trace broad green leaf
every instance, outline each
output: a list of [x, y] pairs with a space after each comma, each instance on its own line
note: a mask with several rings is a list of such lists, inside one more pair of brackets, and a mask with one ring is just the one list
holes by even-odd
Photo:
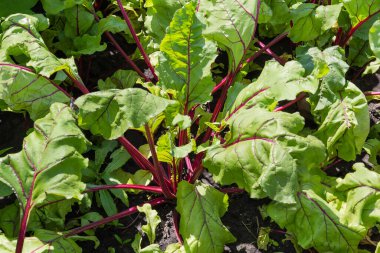
[[177, 114], [174, 118], [172, 122], [173, 127], [174, 126], [178, 125], [180, 130], [183, 130], [190, 127], [191, 125], [191, 118], [189, 116], [185, 115]]
[[217, 42], [224, 49], [228, 52], [230, 65], [229, 69], [233, 71], [238, 68], [244, 55], [247, 51], [254, 36], [255, 29], [256, 29], [258, 6], [259, 1], [255, 0], [242, 0], [238, 1], [234, 0], [223, 0], [219, 1], [213, 0], [208, 1], [199, 1], [199, 11], [205, 20], [206, 28], [204, 32], [205, 36]]
[[[124, 171], [122, 171], [122, 167], [130, 158], [130, 154], [124, 149], [126, 148], [121, 147], [113, 152], [110, 157], [112, 160], [108, 163], [101, 176], [101, 177], [108, 185], [115, 184], [122, 184], [127, 182], [123, 181], [124, 177], [125, 179], [124, 174], [128, 174], [129, 173], [124, 173]], [[124, 190], [118, 189], [110, 189], [111, 193], [121, 200], [127, 207], [129, 204], [128, 197]], [[138, 170], [136, 173], [139, 172]]]
[[94, 134], [99, 134], [108, 139], [115, 139], [123, 135], [125, 131], [131, 128], [137, 128], [144, 125], [152, 118], [156, 116], [165, 110], [167, 106], [175, 104], [172, 101], [155, 96], [141, 89], [136, 89], [130, 88], [122, 90], [112, 89], [103, 91], [95, 92], [82, 96], [76, 100], [76, 104], [79, 108], [78, 122], [80, 127], [84, 129], [89, 130]]
[[364, 72], [363, 71], [363, 75], [372, 74], [376, 73], [380, 68], [380, 58], [376, 58], [374, 62], [373, 60], [369, 65], [368, 64]]
[[104, 80], [99, 80], [98, 83], [99, 90], [116, 89], [120, 89], [131, 88], [135, 85], [137, 80], [138, 80], [139, 76], [135, 71], [129, 70], [117, 70], [112, 76], [103, 81]]
[[145, 215], [147, 224], [142, 226], [141, 228], [142, 230], [148, 237], [150, 244], [154, 244], [156, 237], [156, 229], [159, 224], [160, 224], [161, 220], [156, 210], [152, 210], [152, 208], [150, 204], [144, 204], [142, 207], [138, 206], [137, 208], [139, 212], [143, 212]]
[[[28, 253], [32, 252], [39, 253], [45, 252], [64, 253], [70, 252], [71, 253], [81, 253], [82, 249], [77, 245], [73, 239], [63, 237], [62, 234], [51, 231], [45, 230], [36, 230], [33, 237], [26, 237], [24, 242], [23, 253]], [[15, 253], [17, 240], [10, 240], [0, 233], [0, 251], [3, 253]], [[95, 237], [83, 236], [75, 236], [80, 240], [89, 240], [94, 241], [96, 245], [100, 243], [98, 241]], [[47, 242], [52, 241], [49, 243]]]
[[184, 246], [179, 243], [174, 243], [170, 244], [166, 247], [165, 252], [166, 253], [184, 253], [186, 252], [184, 248]]
[[81, 153], [84, 153], [87, 149], [88, 142], [83, 134], [76, 124], [76, 121], [70, 108], [64, 104], [54, 103], [50, 109], [50, 113], [43, 118], [36, 121], [34, 127], [34, 131], [25, 138], [22, 151], [18, 153], [8, 155], [0, 159], [0, 180], [10, 186], [17, 196], [21, 208], [24, 213], [27, 204], [31, 208], [43, 204], [51, 198], [69, 199], [80, 200], [82, 197], [82, 192], [85, 188], [85, 184], [81, 182], [81, 171], [87, 167], [87, 160], [82, 157]]
[[39, 119], [47, 114], [51, 105], [56, 102], [69, 103], [70, 99], [61, 91], [59, 89], [57, 85], [45, 77], [23, 69], [23, 68], [16, 66], [4, 64], [0, 64], [0, 99], [5, 102], [10, 110], [18, 112], [28, 111], [31, 118], [33, 120]]
[[64, 32], [65, 36], [70, 37], [74, 37], [84, 35], [92, 26], [95, 21], [94, 15], [88, 11], [87, 10], [87, 9], [82, 6], [75, 6], [71, 8], [69, 8], [64, 10], [65, 23]]
[[380, 219], [380, 176], [378, 173], [369, 170], [365, 168], [364, 164], [356, 164], [352, 167], [356, 172], [348, 173], [343, 179], [339, 178], [336, 180], [338, 181], [337, 190], [340, 191], [345, 192], [347, 195], [346, 203], [342, 212], [342, 220], [346, 223], [358, 230], [362, 229], [364, 234], [370, 228], [374, 226]]
[[278, 34], [285, 32], [288, 28], [290, 20], [290, 12], [288, 4], [285, 0], [263, 0], [260, 5], [259, 18], [258, 23], [260, 24], [258, 28], [259, 28], [259, 32], [260, 36], [273, 37]]
[[175, 13], [178, 9], [182, 7], [185, 1], [184, 0], [178, 1], [180, 0], [149, 0], [151, 1], [146, 1], [145, 6], [147, 8], [147, 12], [144, 24], [147, 30], [148, 34], [150, 34], [156, 43], [160, 43], [164, 37], [166, 32], [166, 29], [169, 25]]
[[5, 197], [11, 195], [13, 192], [11, 188], [7, 185], [3, 183], [0, 180], [0, 197]]
[[26, 58], [25, 62], [20, 63], [31, 67], [38, 73], [49, 78], [54, 73], [63, 70], [77, 79], [80, 79], [77, 73], [76, 67], [73, 59], [61, 59], [52, 54], [46, 46], [39, 32], [45, 30], [48, 26], [48, 19], [40, 15], [15, 14], [6, 18], [1, 24], [3, 32], [1, 38], [0, 57], [0, 61], [13, 62], [10, 56], [17, 57], [23, 56]]
[[85, 2], [87, 0], [41, 0], [44, 10], [49, 14], [55, 15], [66, 9], [70, 8], [74, 6], [79, 5]]
[[173, 134], [169, 132], [160, 136], [157, 142], [157, 154], [159, 161], [165, 162], [170, 164], [172, 163], [174, 158], [183, 158], [193, 151], [193, 147], [195, 147], [195, 143], [194, 139], [191, 139], [188, 143], [178, 147], [175, 145], [173, 135]]
[[124, 31], [127, 32], [129, 28], [128, 27], [126, 23], [121, 17], [113, 15], [110, 15], [106, 17], [101, 19], [100, 20], [98, 26], [99, 33], [102, 34], [107, 31], [111, 32], [112, 33], [116, 33]]
[[380, 10], [380, 2], [376, 0], [340, 0], [347, 11], [349, 13], [352, 23], [353, 26], [357, 25], [358, 23], [366, 18], [371, 15]]
[[254, 106], [267, 108], [269, 110], [273, 110], [278, 102], [282, 100], [293, 100], [301, 92], [315, 93], [318, 88], [318, 80], [314, 77], [307, 74], [303, 66], [299, 63], [295, 61], [290, 61], [283, 66], [274, 61], [267, 61], [263, 70], [257, 80], [243, 89], [241, 91], [237, 96], [233, 105], [229, 108], [230, 112], [227, 113], [227, 119], [240, 110], [250, 108]]
[[368, 161], [373, 165], [371, 166], [375, 166], [379, 165], [377, 161], [377, 155], [380, 154], [380, 140], [376, 139], [368, 139], [365, 143], [363, 147], [363, 148], [369, 156]]
[[[353, 83], [348, 82], [344, 90], [334, 93], [335, 97], [334, 101], [327, 107], [322, 110], [318, 111], [315, 110], [315, 102], [318, 101], [317, 95], [311, 98], [313, 112], [321, 122], [317, 132], [313, 134], [326, 144], [329, 154], [331, 157], [337, 154], [341, 158], [348, 161], [356, 159], [356, 154], [360, 154], [369, 131], [369, 119], [367, 102], [363, 93], [353, 84]], [[324, 86], [320, 89], [326, 89]]]
[[122, 168], [122, 167], [131, 157], [129, 153], [124, 149], [126, 148], [121, 147], [113, 152], [110, 157], [111, 158], [111, 162], [109, 162], [103, 172], [103, 175], [109, 174], [118, 169]]
[[356, 36], [353, 36], [349, 43], [349, 53], [347, 61], [351, 66], [356, 66], [361, 67], [368, 63], [370, 60], [374, 58], [372, 50], [370, 49], [370, 45], [368, 41], [369, 40], [363, 40]]
[[293, 24], [291, 28], [289, 33], [289, 37], [292, 41], [297, 42], [314, 40], [324, 32], [328, 30], [337, 24], [338, 18], [342, 7], [340, 4], [336, 5], [330, 5], [326, 6], [309, 3], [299, 3], [292, 6], [291, 9], [291, 17]]
[[[235, 183], [241, 188], [246, 190], [252, 198], [260, 198], [269, 197], [277, 201], [285, 203], [295, 203], [295, 194], [298, 188], [297, 170], [304, 169], [309, 169], [319, 165], [324, 159], [324, 146], [317, 140], [309, 135], [307, 138], [296, 135], [302, 130], [304, 124], [302, 117], [296, 114], [290, 114], [282, 112], [270, 112], [260, 108], [251, 108], [253, 109], [241, 111], [233, 117], [227, 121], [229, 129], [225, 137], [226, 141], [222, 144], [218, 144], [214, 145], [208, 150], [204, 161], [204, 165], [213, 175], [214, 180], [224, 185], [229, 185]], [[308, 156], [309, 160], [302, 158], [305, 149], [309, 149], [313, 150], [313, 157]]]
[[162, 53], [160, 56], [160, 62], [157, 68], [157, 72], [160, 78], [159, 85], [165, 89], [171, 89], [177, 92], [176, 96], [185, 110], [189, 110], [195, 103], [204, 103], [211, 99], [210, 93], [214, 85], [212, 78], [210, 69], [213, 62], [217, 55], [217, 49], [214, 43], [204, 38], [202, 33], [205, 25], [197, 18], [195, 9], [196, 7], [194, 2], [190, 2], [176, 12], [167, 30], [167, 32], [161, 43], [160, 48]]
[[25, 13], [29, 14], [33, 12], [30, 9], [39, 1], [37, 0], [20, 0], [16, 1], [12, 0], [3, 0], [1, 1], [0, 2], [0, 17], [6, 17], [12, 14], [19, 13]]
[[0, 228], [2, 232], [6, 236], [10, 238], [16, 238], [18, 234], [19, 221], [20, 221], [19, 217], [20, 217], [19, 209], [19, 205], [16, 200], [13, 204], [5, 206], [4, 208], [0, 209]]
[[283, 0], [276, 0], [278, 1], [270, 0], [263, 0], [260, 5], [260, 9], [258, 23], [261, 24], [271, 23], [272, 24], [282, 24], [290, 21], [290, 12], [287, 3]]
[[345, 160], [355, 160], [356, 154], [360, 153], [369, 131], [369, 119], [367, 102], [363, 93], [353, 83], [349, 82], [345, 79], [345, 74], [349, 67], [343, 58], [343, 52], [337, 47], [330, 47], [323, 51], [313, 48], [312, 49], [299, 51], [297, 58], [306, 60], [310, 58], [308, 62], [317, 65], [327, 64], [329, 71], [325, 76], [321, 77], [318, 91], [310, 96], [311, 111], [315, 120], [319, 125], [318, 131], [313, 134], [318, 138], [326, 145], [330, 158], [336, 155]]
[[282, 227], [286, 228], [288, 232], [292, 233], [300, 246], [305, 249], [313, 247], [319, 252], [350, 253], [357, 252], [357, 248], [360, 241], [365, 235], [344, 224], [340, 219], [340, 213], [311, 189], [297, 193], [297, 203], [289, 205], [273, 202], [267, 207], [266, 211], [272, 219]]
[[177, 197], [177, 209], [181, 216], [180, 223], [180, 232], [184, 240], [184, 247], [186, 252], [199, 253], [204, 252], [215, 253], [219, 253], [223, 252], [224, 244], [230, 243], [236, 240], [234, 237], [222, 223], [220, 217], [224, 215], [228, 207], [228, 196], [222, 193], [210, 186], [197, 182], [193, 185], [185, 181], [181, 181], [178, 186]]
[[58, 203], [56, 204], [45, 205], [36, 209], [32, 216], [35, 216], [33, 220], [29, 219], [28, 224], [29, 227], [32, 231], [38, 227], [35, 225], [36, 221], [42, 223], [39, 227], [50, 230], [57, 231], [64, 230], [66, 223], [66, 215], [72, 211], [72, 207], [78, 200], [73, 198], [71, 199], [67, 199], [63, 202], [61, 196], [48, 196], [45, 201], [47, 203]]
[[[369, 42], [371, 49], [377, 58], [380, 59], [380, 20], [377, 20], [370, 29], [369, 32]], [[379, 8], [380, 10], [380, 5]]]

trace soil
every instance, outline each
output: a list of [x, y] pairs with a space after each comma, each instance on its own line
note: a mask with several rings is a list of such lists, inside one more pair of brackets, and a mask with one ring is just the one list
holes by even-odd
[[[279, 252], [292, 253], [297, 251], [289, 240], [285, 240], [285, 233], [277, 225], [262, 217], [260, 209], [263, 205], [269, 203], [269, 199], [257, 200], [251, 199], [246, 193], [230, 195], [229, 209], [222, 219], [223, 223], [237, 239], [235, 243], [225, 246], [225, 252], [245, 252], [249, 253], [272, 252]], [[141, 226], [146, 223], [143, 214], [135, 214], [119, 220], [118, 226], [107, 225], [101, 228], [96, 229], [96, 234], [102, 243], [97, 249], [93, 249], [93, 242], [78, 242], [83, 247], [83, 253], [112, 252], [124, 253], [134, 252], [130, 245], [135, 235], [141, 231]], [[88, 58], [82, 59], [87, 65], [79, 62], [79, 68], [82, 78], [91, 90], [95, 87], [97, 80], [112, 75], [116, 67], [121, 68], [126, 67], [122, 58], [112, 50], [96, 54], [96, 62]], [[9, 152], [13, 153], [21, 150], [22, 142], [28, 129], [32, 126], [31, 121], [22, 115], [8, 112], [0, 112], [0, 150], [9, 147], [13, 147]], [[157, 237], [156, 241], [163, 249], [169, 244], [177, 242], [173, 222], [173, 211], [175, 206], [169, 203], [155, 208], [158, 212], [162, 221], [157, 230]], [[355, 79], [355, 83], [364, 91], [371, 90], [380, 91], [380, 74]], [[330, 176], [342, 176], [351, 170], [353, 162], [349, 163], [338, 160], [331, 166], [324, 169]], [[259, 234], [261, 228], [267, 228], [271, 231], [270, 236], [274, 243], [270, 243], [266, 250], [256, 248]], [[380, 115], [378, 111], [379, 105], [377, 101], [369, 102], [371, 125], [380, 122]], [[142, 203], [153, 196], [147, 195], [141, 196], [130, 196], [130, 203], [137, 204]], [[202, 182], [221, 188], [213, 182], [209, 173], [204, 172], [201, 178]], [[9, 198], [0, 200], [0, 207], [9, 202]], [[379, 231], [375, 230], [371, 237], [379, 239]], [[356, 160], [365, 162], [365, 153]], [[147, 245], [147, 238], [143, 236], [143, 245]], [[132, 135], [132, 143], [138, 143], [142, 140], [134, 140]], [[127, 208], [119, 204], [119, 211]], [[103, 210], [97, 210], [104, 216]], [[285, 50], [278, 50], [279, 54]], [[312, 250], [304, 252], [315, 252]]]

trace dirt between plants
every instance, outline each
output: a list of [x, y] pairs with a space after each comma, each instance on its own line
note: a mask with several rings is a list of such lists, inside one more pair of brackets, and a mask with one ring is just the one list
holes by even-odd
[[[263, 219], [259, 208], [268, 203], [269, 199], [257, 200], [251, 199], [246, 193], [230, 195], [229, 202], [229, 209], [222, 218], [223, 223], [238, 240], [234, 243], [226, 246], [224, 251], [229, 253], [242, 252], [250, 253], [279, 252], [292, 253], [296, 251], [292, 243], [285, 239], [285, 233], [275, 224], [268, 219]], [[108, 225], [96, 229], [96, 235], [102, 243], [96, 250], [92, 242], [78, 242], [84, 253], [108, 252], [125, 253], [134, 253], [131, 244], [136, 234], [146, 222], [143, 214], [134, 214], [120, 220], [117, 226]], [[0, 112], [0, 150], [9, 147], [14, 147], [7, 153], [13, 153], [21, 150], [22, 142], [27, 130], [32, 126], [32, 122], [21, 114], [6, 112]], [[106, 51], [104, 57], [105, 61], [88, 61], [90, 66], [85, 66], [79, 62], [79, 68], [83, 79], [91, 90], [99, 78], [105, 78], [113, 73], [115, 68], [123, 60], [117, 55], [109, 56], [110, 51]], [[155, 207], [162, 221], [156, 231], [156, 241], [163, 250], [167, 245], [178, 242], [174, 231], [172, 214], [174, 206], [170, 203]], [[357, 78], [354, 82], [362, 91], [380, 91], [380, 73]], [[354, 162], [348, 162], [340, 161], [324, 170], [331, 176], [343, 176], [351, 170], [353, 163], [358, 162], [366, 162], [366, 155], [364, 154]], [[268, 228], [273, 243], [269, 243], [266, 250], [256, 248], [259, 235], [260, 228]], [[368, 104], [372, 126], [380, 121], [380, 115], [379, 111], [380, 105], [379, 101], [372, 101]], [[130, 203], [134, 205], [142, 203], [153, 196], [147, 195], [130, 195]], [[200, 179], [204, 182], [219, 188], [221, 187], [214, 183], [210, 175], [206, 170]], [[14, 196], [0, 200], [0, 208], [14, 201]], [[374, 230], [371, 236], [378, 239], [380, 231]], [[127, 208], [121, 204], [117, 203], [120, 211]], [[144, 235], [142, 245], [146, 246], [148, 241]], [[98, 208], [98, 212], [105, 216], [104, 211]], [[369, 247], [370, 252], [374, 252], [374, 247]], [[316, 252], [312, 249], [304, 252]], [[107, 62], [114, 58], [115, 62]], [[132, 142], [136, 144], [132, 134]], [[113, 66], [108, 68], [104, 66]]]

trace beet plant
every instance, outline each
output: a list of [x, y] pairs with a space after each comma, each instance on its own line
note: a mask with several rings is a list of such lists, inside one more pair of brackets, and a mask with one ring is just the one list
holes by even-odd
[[[366, 235], [380, 222], [380, 178], [376, 157], [379, 148], [376, 124], [371, 128], [366, 95], [376, 99], [377, 92], [364, 93], [354, 84], [359, 75], [375, 73], [380, 68], [380, 2], [360, 0], [307, 1], [295, 0], [192, 0], [100, 1], [78, 0], [74, 1], [42, 0], [11, 3], [1, 11], [0, 70], [0, 109], [23, 113], [34, 122], [18, 153], [7, 154], [0, 159], [0, 196], [10, 199], [14, 196], [18, 199], [0, 210], [0, 248], [2, 252], [82, 252], [79, 241], [93, 241], [95, 249], [101, 242], [91, 231], [105, 225], [115, 225], [117, 220], [138, 212], [145, 213], [147, 224], [141, 228], [149, 245], [142, 243], [142, 234], [137, 234], [132, 245], [135, 252], [223, 252], [224, 246], [237, 240], [220, 219], [228, 211], [228, 194], [247, 193], [251, 198], [268, 200], [262, 211], [281, 227], [298, 247], [324, 252], [360, 252], [359, 246], [366, 242], [376, 244]], [[94, 84], [89, 74], [91, 60], [107, 50], [111, 47], [109, 56], [120, 55], [128, 65]], [[165, 204], [173, 208], [174, 228], [178, 242], [164, 248], [156, 242], [156, 227], [161, 221], [153, 207]], [[338, 161], [354, 161], [364, 150], [370, 155], [370, 167], [358, 162], [351, 171], [340, 177], [329, 175], [325, 169]], [[200, 180], [206, 169], [215, 182], [212, 186]], [[145, 201], [129, 203], [138, 194], [150, 198]], [[270, 49], [279, 45], [286, 48], [281, 56]], [[133, 136], [143, 137], [142, 143], [134, 144]], [[354, 72], [353, 79], [346, 74]]]

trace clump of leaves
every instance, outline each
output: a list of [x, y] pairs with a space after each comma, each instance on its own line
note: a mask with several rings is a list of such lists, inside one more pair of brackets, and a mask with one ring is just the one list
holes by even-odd
[[[91, 240], [97, 248], [99, 242], [91, 230], [137, 212], [144, 212], [147, 223], [131, 245], [136, 252], [222, 252], [225, 244], [236, 242], [235, 238], [220, 219], [228, 210], [228, 193], [246, 191], [251, 198], [269, 198], [270, 202], [263, 211], [281, 227], [286, 229], [293, 242], [305, 249], [313, 248], [321, 252], [357, 252], [368, 231], [380, 221], [378, 212], [380, 200], [378, 170], [357, 163], [342, 179], [330, 176], [322, 169], [337, 158], [352, 162], [365, 146], [375, 162], [377, 135], [366, 142], [370, 129], [367, 98], [346, 74], [350, 67], [361, 67], [357, 75], [376, 72], [379, 66], [380, 4], [356, 0], [314, 1], [204, 0], [91, 1], [85, 0], [68, 1], [42, 0], [15, 4], [5, 11], [1, 10], [0, 85], [0, 109], [16, 112], [27, 112], [34, 123], [19, 152], [0, 158], [0, 190], [2, 198], [15, 193], [19, 205], [13, 203], [3, 208], [0, 215], [0, 248], [5, 252], [82, 252], [76, 241]], [[117, 71], [105, 80], [99, 80], [97, 85], [83, 82], [86, 54], [96, 57], [107, 48], [108, 41], [131, 69]], [[160, 221], [154, 206], [174, 203], [173, 220], [178, 242], [163, 249], [156, 242], [155, 230]], [[279, 56], [269, 48], [280, 42], [296, 50]], [[199, 180], [206, 168], [222, 189], [218, 189]], [[143, 203], [129, 203], [129, 196], [150, 193], [151, 199]], [[145, 138], [138, 148], [125, 135], [132, 132]], [[226, 54], [223, 71], [213, 69], [218, 55]], [[265, 53], [275, 60], [267, 60], [257, 76], [251, 77], [263, 59]], [[121, 41], [137, 45], [134, 54], [127, 53]], [[150, 244], [144, 248], [142, 237], [145, 233]], [[83, 216], [71, 219], [73, 208]], [[105, 218], [95, 210], [104, 208]]]

